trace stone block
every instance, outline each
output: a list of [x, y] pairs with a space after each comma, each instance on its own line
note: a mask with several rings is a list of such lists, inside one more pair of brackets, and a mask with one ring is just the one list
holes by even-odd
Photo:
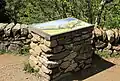
[[67, 50], [60, 53], [56, 54], [53, 55], [53, 56], [48, 59], [52, 60], [61, 60], [70, 54], [70, 52], [71, 51]]
[[29, 33], [29, 32], [28, 28], [21, 28], [20, 32], [21, 30], [21, 36], [22, 36], [25, 37], [23, 36], [27, 37]]
[[49, 47], [54, 47], [58, 45], [56, 40], [52, 40], [50, 41], [44, 40], [44, 44]]
[[86, 62], [84, 63], [88, 64], [92, 63], [92, 58], [90, 58], [84, 61]]
[[41, 40], [40, 36], [34, 33], [31, 33], [34, 39], [37, 39], [35, 40], [40, 41]]
[[59, 66], [60, 65], [56, 62], [50, 61], [48, 61], [43, 58], [38, 56], [37, 59], [38, 57], [38, 59], [45, 67], [50, 68], [54, 68]]
[[77, 53], [75, 52], [71, 52], [69, 55], [64, 58], [64, 61], [70, 61], [74, 59], [77, 55]]
[[88, 39], [92, 37], [92, 33], [90, 33], [82, 35], [82, 39], [85, 39], [83, 40]]
[[43, 65], [42, 64], [41, 69], [43, 72], [48, 74], [52, 74], [52, 70], [49, 69]]
[[[84, 47], [81, 45], [75, 45], [77, 46], [73, 46], [73, 51], [77, 52], [82, 50], [80, 49]], [[82, 51], [84, 51], [83, 49]]]
[[9, 23], [11, 24], [8, 24], [4, 30], [5, 32], [5, 36], [10, 36], [11, 35], [11, 31], [15, 24], [13, 23]]
[[42, 78], [42, 80], [40, 81], [50, 81], [51, 77], [47, 74], [42, 71], [42, 69], [39, 69], [38, 75], [39, 74], [40, 74], [40, 78]]
[[[34, 67], [38, 65], [38, 63], [39, 63], [37, 58], [35, 58], [32, 54], [29, 58], [29, 62], [32, 68], [33, 67]], [[40, 67], [36, 68], [39, 69], [39, 68]]]
[[64, 46], [57, 46], [53, 48], [53, 53], [58, 53], [64, 50], [63, 47]]
[[53, 50], [43, 44], [41, 44], [39, 45], [42, 51], [46, 53], [51, 53], [52, 51]]
[[14, 36], [20, 37], [20, 32], [21, 34], [20, 29], [20, 24], [16, 24], [12, 29], [13, 36], [16, 37]]
[[10, 44], [8, 48], [9, 51], [16, 51], [20, 50], [21, 46], [20, 46], [17, 44]]
[[73, 40], [73, 42], [80, 42], [82, 39], [82, 37], [74, 37]]
[[68, 72], [72, 71], [78, 66], [77, 63], [72, 63], [65, 71], [65, 73]]
[[60, 68], [65, 69], [69, 67], [71, 63], [70, 61], [65, 61], [67, 62], [63, 62], [60, 66]]
[[33, 49], [38, 56], [40, 56], [42, 53], [42, 51], [40, 47], [41, 46], [37, 46], [33, 48]]
[[30, 48], [34, 49], [37, 45], [38, 47], [38, 45], [32, 42], [30, 44]]

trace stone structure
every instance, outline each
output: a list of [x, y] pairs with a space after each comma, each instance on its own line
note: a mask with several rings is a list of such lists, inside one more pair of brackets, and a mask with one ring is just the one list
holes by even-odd
[[35, 67], [33, 68], [40, 71], [38, 72], [40, 76], [40, 81], [59, 81], [57, 80], [61, 78], [60, 77], [68, 73], [70, 73], [75, 72], [80, 70], [85, 69], [91, 66], [92, 60], [93, 51], [92, 46], [92, 36], [93, 26], [89, 26], [91, 27], [86, 27], [77, 29], [72, 31], [70, 31], [55, 35], [50, 35], [44, 32], [39, 29], [32, 27], [34, 28], [30, 28], [31, 32], [32, 32], [33, 38], [32, 37], [30, 46], [31, 48], [29, 51], [31, 55], [29, 59], [29, 62], [32, 67]]
[[33, 37], [32, 36], [29, 32], [28, 27], [28, 25], [22, 24], [8, 23], [10, 24], [6, 23], [0, 23], [0, 50], [4, 50], [9, 51], [7, 50], [13, 51], [20, 50], [23, 46], [27, 45], [28, 46], [29, 45], [31, 40], [29, 40]]

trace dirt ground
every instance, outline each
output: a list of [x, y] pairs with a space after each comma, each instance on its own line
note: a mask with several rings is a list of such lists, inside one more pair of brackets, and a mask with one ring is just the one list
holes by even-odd
[[16, 55], [4, 54], [5, 55], [0, 55], [0, 81], [39, 81], [37, 77], [33, 76], [32, 74], [26, 73], [23, 71], [23, 69], [25, 61], [27, 61], [28, 57], [29, 56], [20, 56]]
[[[111, 58], [107, 59], [99, 58], [101, 57], [95, 55], [93, 59], [93, 63], [92, 67], [88, 69], [81, 72], [78, 72], [70, 76], [66, 77], [65, 78], [65, 79], [60, 80], [63, 81], [120, 81], [120, 58]], [[0, 55], [0, 81], [39, 81], [38, 77], [37, 77], [32, 74], [26, 73], [23, 71], [24, 63], [26, 60], [27, 62], [28, 56], [20, 56], [16, 55], [4, 54], [5, 55]]]

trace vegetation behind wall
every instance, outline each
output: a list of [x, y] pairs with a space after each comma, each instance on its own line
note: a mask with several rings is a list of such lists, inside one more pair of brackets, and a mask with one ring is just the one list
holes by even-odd
[[[69, 17], [75, 17], [82, 20], [92, 23], [94, 23], [96, 17], [98, 12], [98, 7], [100, 4], [101, 0], [39, 0], [41, 1], [35, 0], [4, 0], [6, 1], [6, 5], [5, 10], [6, 8], [6, 14], [7, 14], [11, 15], [9, 16], [11, 20], [12, 21], [22, 23], [28, 24], [41, 22], [45, 22], [47, 21], [59, 19]], [[120, 27], [120, 2], [119, 0], [115, 0], [112, 3], [105, 6], [105, 10], [103, 11], [102, 18], [101, 26], [104, 26], [108, 28], [115, 27]]]

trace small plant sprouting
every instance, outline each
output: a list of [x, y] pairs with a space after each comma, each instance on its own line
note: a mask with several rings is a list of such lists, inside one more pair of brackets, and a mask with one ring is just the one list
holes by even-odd
[[29, 73], [35, 73], [39, 72], [39, 69], [35, 70], [33, 66], [32, 68], [29, 63], [25, 63], [24, 65], [24, 69], [23, 70]]

